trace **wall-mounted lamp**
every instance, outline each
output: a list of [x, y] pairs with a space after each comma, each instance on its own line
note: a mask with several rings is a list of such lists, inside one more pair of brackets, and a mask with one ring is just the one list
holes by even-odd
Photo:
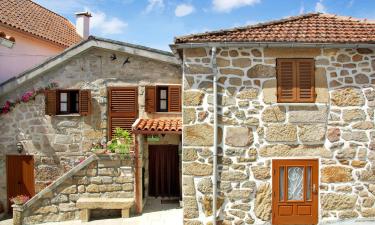
[[22, 153], [23, 149], [24, 150], [23, 146], [21, 142], [19, 142], [16, 144], [18, 153]]

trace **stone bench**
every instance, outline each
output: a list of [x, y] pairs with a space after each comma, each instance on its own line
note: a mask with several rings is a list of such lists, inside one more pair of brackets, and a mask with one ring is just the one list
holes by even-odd
[[81, 209], [81, 211], [80, 218], [82, 222], [88, 222], [90, 218], [90, 210], [95, 209], [121, 209], [122, 218], [128, 218], [129, 216], [129, 212], [130, 208], [134, 205], [134, 199], [130, 198], [79, 198], [76, 205], [77, 208]]

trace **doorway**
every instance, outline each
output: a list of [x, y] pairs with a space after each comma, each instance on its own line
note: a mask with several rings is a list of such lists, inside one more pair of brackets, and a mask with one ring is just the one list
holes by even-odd
[[170, 198], [180, 198], [180, 187], [179, 168], [179, 164], [178, 145], [150, 145], [149, 148], [149, 196], [155, 197]]
[[319, 165], [318, 160], [312, 159], [310, 160], [273, 160], [272, 164], [273, 168], [272, 189], [273, 187], [272, 208], [272, 224], [318, 224], [318, 179]]
[[10, 198], [15, 197], [19, 195], [28, 195], [31, 199], [35, 194], [34, 168], [34, 160], [32, 156], [20, 155], [9, 155], [6, 157], [7, 179], [7, 188], [8, 206], [8, 210], [10, 213], [12, 209], [11, 207]]

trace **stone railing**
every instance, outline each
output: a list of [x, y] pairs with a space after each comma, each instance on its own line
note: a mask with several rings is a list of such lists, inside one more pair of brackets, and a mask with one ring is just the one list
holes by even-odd
[[80, 210], [76, 207], [77, 200], [81, 197], [130, 198], [134, 198], [134, 181], [133, 164], [132, 160], [123, 159], [118, 154], [92, 155], [70, 170], [46, 188], [41, 191], [22, 206], [13, 205], [13, 225], [24, 225], [41, 223], [46, 222], [55, 222], [79, 219], [79, 214]]

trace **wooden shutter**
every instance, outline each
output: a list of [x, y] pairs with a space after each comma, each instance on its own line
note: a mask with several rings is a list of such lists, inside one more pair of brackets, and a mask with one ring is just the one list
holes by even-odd
[[109, 105], [108, 103], [109, 111], [108, 109], [109, 115], [109, 127], [108, 134], [110, 140], [114, 131], [118, 127], [131, 131], [132, 125], [135, 121], [137, 117], [138, 109], [138, 96], [137, 87], [114, 87], [109, 89]]
[[292, 103], [299, 102], [315, 102], [314, 69], [314, 59], [277, 59], [277, 88], [278, 102], [288, 102]]
[[91, 91], [89, 90], [80, 90], [79, 93], [79, 114], [83, 116], [87, 116], [87, 115], [91, 114]]
[[181, 86], [178, 85], [168, 86], [168, 101], [169, 99], [168, 110], [170, 112], [181, 112]]
[[298, 59], [296, 62], [296, 71], [298, 75], [297, 78], [297, 101], [300, 102], [314, 102], [315, 98], [315, 85], [314, 78], [315, 80], [314, 71], [314, 60], [312, 59]]
[[56, 115], [57, 109], [58, 99], [57, 92], [58, 94], [57, 90], [46, 90], [45, 93], [45, 114], [48, 115]]
[[156, 110], [156, 87], [154, 86], [147, 86], [145, 89], [146, 93], [145, 98], [145, 102], [146, 112], [151, 113], [155, 112]]
[[295, 64], [294, 60], [284, 59], [278, 59], [277, 64], [277, 70], [278, 74], [277, 78], [278, 94], [278, 102], [295, 102], [296, 100], [295, 75]]

